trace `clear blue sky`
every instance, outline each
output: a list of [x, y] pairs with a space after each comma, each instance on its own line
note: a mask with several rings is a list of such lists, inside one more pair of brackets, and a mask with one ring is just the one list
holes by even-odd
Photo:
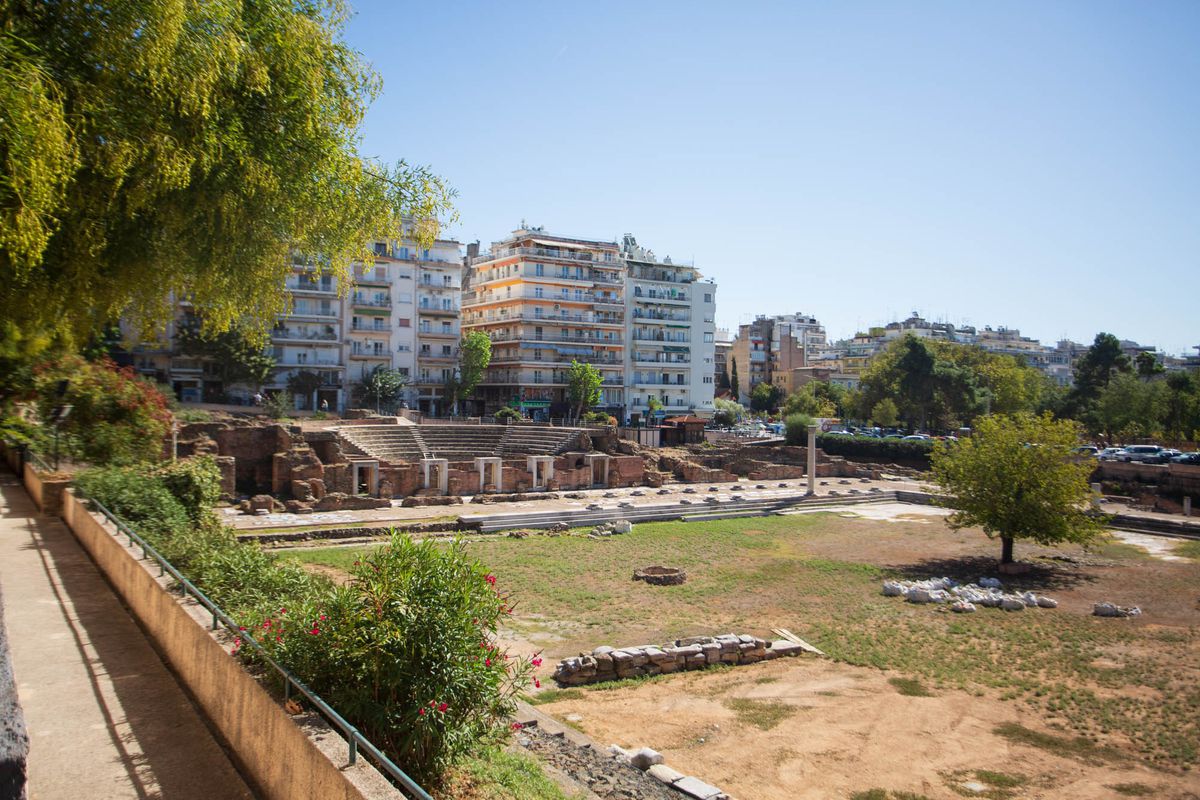
[[671, 3], [667, 2], [413, 3], [358, 0], [346, 37], [382, 75], [385, 84], [364, 125], [364, 153], [429, 165], [456, 187], [461, 220], [449, 234], [488, 245], [526, 220], [552, 231], [612, 238], [630, 231], [659, 254], [691, 259], [718, 283], [718, 324], [732, 327], [756, 314], [804, 311], [820, 318], [834, 338], [919, 311], [929, 319], [1012, 327], [1050, 343], [1064, 336], [1088, 343], [1100, 329], [1177, 353], [1200, 343], [1200, 2]]

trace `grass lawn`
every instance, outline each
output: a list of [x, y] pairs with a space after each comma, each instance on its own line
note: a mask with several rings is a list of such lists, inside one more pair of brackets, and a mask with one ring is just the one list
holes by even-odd
[[[737, 632], [770, 636], [770, 627], [786, 627], [844, 663], [898, 671], [910, 691], [988, 693], [1025, 706], [1081, 749], [1085, 741], [1104, 754], [1115, 748], [1153, 765], [1184, 768], [1197, 763], [1200, 744], [1200, 671], [1197, 667], [1199, 615], [1184, 607], [1175, 623], [1105, 619], [1088, 616], [1095, 592], [1110, 592], [1117, 603], [1141, 590], [1155, 597], [1195, 598], [1200, 565], [1155, 562], [1133, 547], [1106, 546], [1081, 565], [1052, 562], [1014, 585], [1043, 591], [1063, 601], [1059, 609], [1005, 613], [991, 608], [960, 617], [941, 607], [912, 605], [879, 594], [883, 577], [926, 577], [945, 574], [972, 580], [986, 573], [1000, 547], [974, 531], [951, 532], [942, 524], [890, 523], [815, 514], [689, 523], [638, 524], [632, 534], [598, 540], [577, 536], [488, 539], [468, 545], [517, 599], [513, 636], [545, 644], [547, 661], [605, 644], [616, 646], [660, 642], [686, 635]], [[690, 575], [685, 585], [659, 588], [630, 580], [635, 568], [656, 564], [683, 567]], [[296, 551], [295, 558], [336, 568], [347, 568], [362, 552], [356, 548]], [[1018, 558], [1043, 549], [1018, 545]]]

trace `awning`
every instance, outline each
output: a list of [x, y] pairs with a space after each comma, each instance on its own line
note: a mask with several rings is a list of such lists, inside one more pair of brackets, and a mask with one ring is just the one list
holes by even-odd
[[551, 405], [549, 400], [523, 400], [519, 402], [521, 408], [547, 408]]

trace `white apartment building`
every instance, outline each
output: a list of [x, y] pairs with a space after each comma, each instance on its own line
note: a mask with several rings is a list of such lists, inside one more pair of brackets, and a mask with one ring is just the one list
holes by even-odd
[[413, 268], [416, 322], [416, 371], [413, 386], [416, 407], [426, 413], [437, 415], [450, 413], [445, 400], [447, 382], [456, 376], [459, 362], [459, 344], [462, 333], [460, 322], [463, 264], [461, 245], [454, 240], [436, 240], [431, 247], [418, 249], [415, 245], [401, 246], [397, 255]]
[[343, 353], [343, 299], [339, 296], [337, 282], [329, 275], [318, 275], [316, 268], [297, 255], [293, 257], [293, 273], [286, 279], [285, 288], [291, 297], [291, 312], [279, 318], [271, 332], [269, 347], [276, 365], [263, 389], [270, 392], [285, 392], [290, 377], [301, 372], [311, 372], [319, 378], [319, 387], [311, 397], [296, 397], [297, 409], [319, 409], [323, 403], [334, 410], [344, 407], [346, 374]]
[[674, 262], [668, 257], [659, 260], [652, 251], [638, 245], [633, 235], [624, 234], [621, 252], [626, 265], [626, 284], [625, 288], [627, 349], [625, 366], [627, 413], [647, 416], [649, 399], [654, 396], [662, 405], [660, 417], [690, 414], [707, 417], [714, 413], [715, 373], [715, 302], [717, 285], [711, 280], [701, 281], [699, 271], [691, 264]]

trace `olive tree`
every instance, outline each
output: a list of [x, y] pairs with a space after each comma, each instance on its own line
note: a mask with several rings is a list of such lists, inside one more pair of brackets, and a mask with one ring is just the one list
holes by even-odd
[[943, 505], [954, 510], [947, 520], [953, 529], [979, 525], [988, 536], [1002, 539], [1002, 564], [1012, 563], [1014, 540], [1025, 538], [1048, 546], [1065, 542], [1088, 543], [1103, 530], [1104, 519], [1087, 511], [1091, 492], [1088, 480], [1093, 464], [1071, 458], [1070, 452], [1080, 441], [1081, 427], [1073, 421], [1052, 419], [1049, 415], [1018, 414], [979, 417], [972, 435], [957, 442], [938, 442], [932, 454], [933, 478], [945, 494]]

